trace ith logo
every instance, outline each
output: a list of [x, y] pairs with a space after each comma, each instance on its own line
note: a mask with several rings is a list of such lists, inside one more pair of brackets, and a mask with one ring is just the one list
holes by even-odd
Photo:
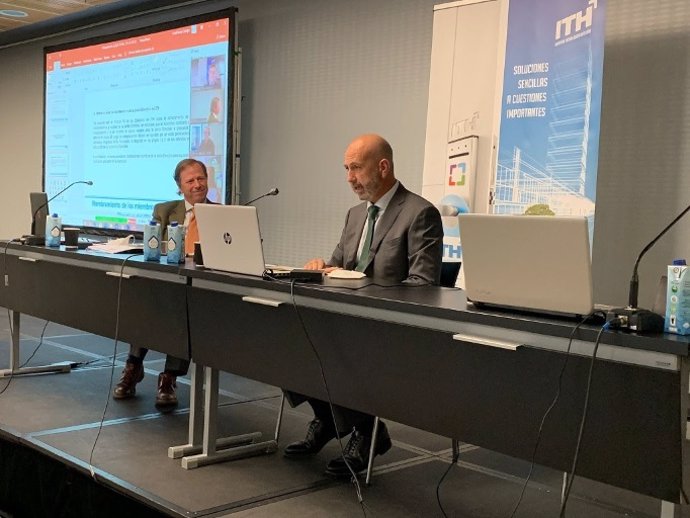
[[573, 39], [575, 34], [591, 28], [593, 21], [594, 9], [598, 9], [598, 0], [588, 0], [588, 6], [585, 10], [574, 13], [556, 22], [555, 39], [557, 43], [565, 37], [567, 41]]
[[450, 186], [461, 186], [465, 185], [466, 179], [466, 163], [462, 162], [458, 164], [453, 164], [450, 166], [448, 184]]
[[228, 232], [227, 232], [223, 234], [224, 242], [227, 244], [231, 244], [232, 242], [232, 235]]

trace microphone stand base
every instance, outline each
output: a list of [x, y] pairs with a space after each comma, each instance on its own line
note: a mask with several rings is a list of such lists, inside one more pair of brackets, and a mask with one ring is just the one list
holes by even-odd
[[664, 317], [649, 310], [638, 308], [626, 307], [624, 308], [616, 308], [610, 309], [607, 313], [607, 321], [618, 319], [619, 323], [614, 323], [609, 328], [635, 332], [641, 334], [649, 333], [650, 334], [663, 332], [665, 321]]

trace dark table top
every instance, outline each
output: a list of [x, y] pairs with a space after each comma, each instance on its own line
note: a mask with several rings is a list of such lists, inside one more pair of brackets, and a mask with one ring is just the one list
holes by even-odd
[[[58, 258], [120, 266], [127, 257], [126, 266], [152, 271], [171, 273], [195, 279], [288, 293], [292, 290], [297, 295], [346, 304], [365, 304], [370, 307], [457, 321], [498, 327], [564, 338], [568, 338], [577, 324], [578, 319], [501, 309], [475, 308], [471, 303], [467, 305], [464, 293], [460, 289], [431, 286], [383, 286], [371, 284], [369, 280], [358, 281], [326, 280], [321, 283], [295, 283], [293, 287], [288, 280], [267, 280], [256, 277], [209, 270], [202, 267], [196, 267], [189, 257], [183, 265], [167, 264], [163, 256], [159, 262], [145, 261], [141, 255], [109, 254], [85, 250], [65, 252], [64, 248], [33, 247], [15, 243], [0, 243], [0, 253], [5, 250], [34, 252]], [[605, 331], [600, 340], [604, 344], [686, 356], [690, 353], [690, 337], [666, 333], [647, 334], [643, 335], [620, 331]], [[580, 326], [574, 338], [593, 342], [602, 326], [597, 325], [585, 324]]]

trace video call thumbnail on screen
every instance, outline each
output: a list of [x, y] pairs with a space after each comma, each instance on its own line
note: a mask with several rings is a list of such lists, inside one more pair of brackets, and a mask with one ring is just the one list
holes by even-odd
[[50, 197], [76, 180], [93, 180], [93, 186], [76, 185], [51, 202], [50, 209], [61, 216], [64, 224], [103, 229], [138, 231], [150, 220], [154, 204], [179, 197], [172, 174], [178, 161], [191, 156], [206, 164], [209, 182], [209, 199], [223, 203], [227, 196], [228, 121], [233, 117], [229, 110], [232, 88], [231, 18], [220, 18], [166, 30], [98, 43], [46, 51], [45, 100], [44, 188]]

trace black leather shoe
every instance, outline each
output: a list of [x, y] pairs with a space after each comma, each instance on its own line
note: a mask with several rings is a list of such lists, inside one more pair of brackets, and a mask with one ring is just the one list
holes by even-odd
[[175, 392], [176, 386], [176, 376], [167, 372], [163, 372], [159, 374], [157, 396], [155, 405], [160, 410], [173, 410], [178, 404], [178, 400]]
[[136, 384], [140, 382], [144, 376], [144, 370], [143, 363], [126, 362], [120, 381], [115, 387], [113, 391], [113, 399], [126, 399], [134, 397], [136, 393]]
[[316, 418], [310, 422], [306, 436], [304, 440], [291, 443], [284, 449], [284, 456], [289, 457], [302, 457], [318, 453], [330, 440], [336, 437], [334, 426], [325, 423], [319, 419]]
[[[326, 474], [335, 477], [347, 477], [351, 476], [350, 468], [355, 473], [365, 470], [368, 466], [371, 441], [371, 437], [365, 436], [359, 430], [354, 430], [352, 435], [345, 448], [342, 456], [330, 461], [326, 470]], [[385, 423], [380, 421], [374, 455], [383, 455], [393, 446]]]

